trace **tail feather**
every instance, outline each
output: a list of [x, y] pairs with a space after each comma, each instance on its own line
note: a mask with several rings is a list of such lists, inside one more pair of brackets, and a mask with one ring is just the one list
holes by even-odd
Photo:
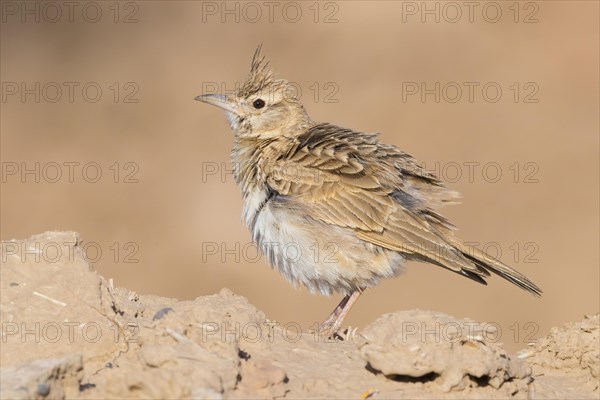
[[524, 275], [482, 251], [476, 248], [465, 249], [462, 245], [460, 250], [464, 256], [476, 264], [476, 266], [484, 271], [493, 273], [505, 279], [519, 287], [539, 297], [541, 296], [542, 290], [528, 278]]
[[[475, 281], [483, 284], [487, 284], [485, 279], [490, 276], [490, 272], [495, 274], [540, 298], [542, 290], [527, 277], [479, 249], [465, 246], [459, 239], [455, 237], [452, 231], [453, 227], [445, 218], [434, 212], [430, 211], [424, 214], [430, 226], [437, 234], [442, 241], [451, 246], [456, 251], [451, 258], [455, 262], [450, 265], [444, 257], [438, 257], [434, 260], [426, 257], [426, 260], [433, 263], [449, 269]], [[457, 270], [456, 266], [457, 264], [461, 266]]]

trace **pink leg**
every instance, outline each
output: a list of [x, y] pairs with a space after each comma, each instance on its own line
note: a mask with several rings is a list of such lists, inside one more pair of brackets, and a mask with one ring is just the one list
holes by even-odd
[[364, 289], [357, 289], [349, 295], [346, 295], [325, 321], [321, 325], [319, 331], [319, 335], [324, 338], [330, 337], [338, 332], [346, 316], [358, 298], [362, 293]]

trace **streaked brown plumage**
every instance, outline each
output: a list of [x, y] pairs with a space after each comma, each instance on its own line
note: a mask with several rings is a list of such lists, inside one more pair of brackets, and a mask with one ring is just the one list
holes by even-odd
[[244, 201], [243, 216], [252, 233], [252, 237], [274, 266], [291, 282], [325, 294], [342, 293], [346, 296], [322, 326], [321, 334], [330, 335], [338, 331], [345, 316], [362, 291], [378, 283], [380, 279], [398, 275], [404, 260], [416, 260], [436, 264], [481, 283], [493, 273], [536, 295], [542, 294], [540, 288], [523, 275], [480, 250], [466, 247], [453, 233], [454, 227], [436, 211], [444, 204], [455, 202], [459, 194], [446, 188], [434, 175], [420, 167], [412, 157], [393, 146], [380, 143], [377, 135], [353, 131], [330, 124], [313, 122], [298, 99], [294, 97], [287, 81], [275, 79], [259, 47], [253, 58], [249, 77], [234, 95], [201, 95], [195, 99], [224, 108], [234, 134], [234, 146], [231, 154], [237, 182], [241, 189]]

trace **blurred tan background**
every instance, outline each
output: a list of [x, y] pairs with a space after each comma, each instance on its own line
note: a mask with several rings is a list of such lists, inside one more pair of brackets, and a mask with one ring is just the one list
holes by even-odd
[[[421, 2], [231, 2], [156, 2], [75, 2], [72, 10], [37, 3], [3, 2], [1, 32], [1, 154], [2, 160], [1, 239], [24, 238], [50, 229], [79, 231], [98, 272], [139, 293], [190, 299], [229, 287], [281, 323], [296, 322], [307, 328], [328, 315], [341, 296], [326, 298], [293, 288], [249, 246], [250, 235], [240, 218], [242, 201], [229, 170], [229, 150], [233, 140], [222, 112], [191, 99], [218, 86], [229, 90], [246, 77], [253, 51], [260, 42], [278, 75], [296, 83], [304, 103], [312, 118], [361, 130], [383, 132], [382, 139], [410, 153], [463, 195], [463, 204], [443, 209], [465, 241], [477, 242], [533, 279], [545, 291], [541, 301], [494, 276], [487, 288], [431, 265], [409, 263], [405, 274], [366, 292], [345, 322], [361, 328], [385, 312], [418, 307], [500, 324], [502, 340], [512, 351], [524, 347], [528, 338], [542, 335], [551, 327], [599, 311], [599, 158], [598, 2], [477, 2], [471, 9], [459, 3], [427, 2], [428, 15]], [[421, 89], [434, 90], [422, 99]]]

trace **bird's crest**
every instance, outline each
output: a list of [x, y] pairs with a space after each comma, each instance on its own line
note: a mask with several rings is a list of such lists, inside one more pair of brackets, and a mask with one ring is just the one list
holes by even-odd
[[261, 56], [261, 52], [262, 44], [257, 47], [257, 48], [254, 54], [251, 65], [250, 73], [238, 92], [238, 96], [245, 97], [260, 92], [265, 92], [268, 96], [271, 91], [279, 89], [287, 83], [287, 81], [275, 79], [274, 75], [265, 56]]

